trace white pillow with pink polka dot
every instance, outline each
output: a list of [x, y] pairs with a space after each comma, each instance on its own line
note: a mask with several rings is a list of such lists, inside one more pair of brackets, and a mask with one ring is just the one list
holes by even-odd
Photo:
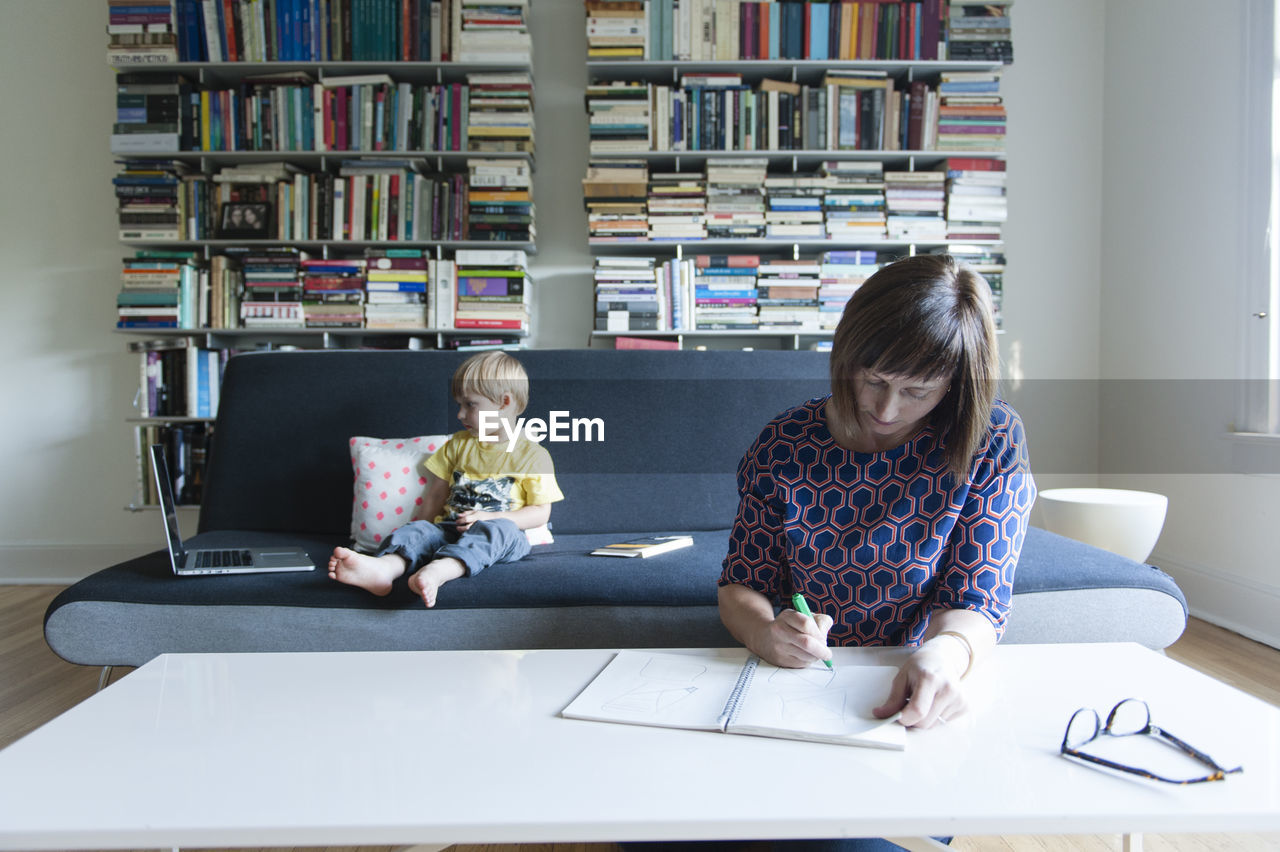
[[349, 441], [354, 477], [354, 486], [351, 536], [357, 549], [366, 552], [374, 552], [392, 531], [412, 520], [416, 511], [423, 502], [426, 480], [422, 462], [448, 440], [449, 435], [429, 435], [399, 439], [385, 439], [361, 436], [352, 437]]

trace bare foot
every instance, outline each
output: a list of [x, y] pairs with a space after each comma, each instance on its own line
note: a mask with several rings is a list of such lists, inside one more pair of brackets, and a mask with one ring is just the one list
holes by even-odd
[[331, 578], [343, 583], [360, 587], [378, 596], [386, 596], [391, 590], [393, 581], [403, 574], [406, 566], [403, 558], [395, 554], [386, 554], [382, 556], [373, 556], [362, 554], [344, 547], [336, 547], [328, 563], [328, 573]]
[[446, 557], [430, 562], [410, 577], [408, 583], [410, 590], [421, 597], [428, 608], [434, 607], [440, 586], [449, 581], [463, 576], [466, 572], [465, 566], [457, 559]]

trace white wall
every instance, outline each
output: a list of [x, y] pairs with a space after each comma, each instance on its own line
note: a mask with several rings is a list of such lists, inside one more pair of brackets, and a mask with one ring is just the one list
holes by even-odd
[[129, 429], [124, 425], [136, 372], [123, 338], [111, 332], [121, 250], [115, 239], [112, 159], [106, 148], [114, 111], [114, 86], [105, 62], [106, 4], [72, 0], [27, 0], [5, 3], [0, 21], [0, 71], [7, 83], [0, 90], [0, 167], [4, 173], [0, 203], [0, 304], [4, 311], [4, 332], [0, 337], [0, 399], [7, 401], [0, 421], [3, 477], [0, 496], [0, 577], [83, 575], [109, 557], [139, 553], [138, 542], [154, 541], [155, 517], [134, 517], [121, 510], [130, 500], [134, 469]]
[[1232, 474], [1231, 445], [1224, 437], [1234, 420], [1242, 322], [1237, 284], [1250, 274], [1247, 240], [1260, 229], [1244, 217], [1250, 190], [1242, 157], [1247, 116], [1246, 34], [1260, 22], [1249, 17], [1250, 0], [1215, 3], [1211, 15], [1195, 0], [1125, 0], [1107, 5], [1103, 191], [1101, 341], [1103, 484], [1162, 492], [1170, 497], [1168, 518], [1152, 559], [1176, 577], [1197, 614], [1280, 648], [1280, 588], [1275, 569], [1280, 562], [1275, 525], [1280, 515], [1280, 476]]
[[1005, 231], [1008, 266], [1005, 277], [1005, 332], [1000, 343], [1005, 366], [1005, 393], [1026, 421], [1033, 468], [1040, 488], [1096, 484], [1098, 451], [1096, 382], [1099, 346], [1101, 174], [1103, 160], [1101, 98], [1103, 87], [1103, 0], [1021, 2], [1014, 8], [1015, 62], [1005, 71], [1002, 85], [1009, 113], [1007, 147], [1009, 218]]
[[566, 2], [533, 2], [536, 163], [534, 189], [538, 251], [531, 263], [537, 294], [532, 337], [528, 345], [538, 348], [581, 348], [587, 346], [594, 318], [592, 262], [587, 245], [587, 221], [581, 193], [581, 179], [585, 176], [588, 147], [588, 133], [584, 97], [586, 81], [586, 48], [581, 4]]

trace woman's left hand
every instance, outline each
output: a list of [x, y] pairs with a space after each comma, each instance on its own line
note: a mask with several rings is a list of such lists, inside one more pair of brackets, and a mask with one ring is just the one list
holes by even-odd
[[890, 694], [885, 703], [873, 711], [878, 718], [886, 718], [901, 711], [900, 721], [904, 726], [925, 729], [951, 720], [967, 712], [968, 707], [960, 679], [967, 665], [967, 654], [961, 647], [958, 661], [952, 645], [958, 645], [946, 637], [937, 637], [927, 642], [914, 652], [902, 666], [893, 682]]

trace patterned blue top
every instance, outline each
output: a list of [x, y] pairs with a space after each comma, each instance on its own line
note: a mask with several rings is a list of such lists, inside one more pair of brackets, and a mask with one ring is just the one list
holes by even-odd
[[824, 396], [777, 415], [765, 428], [743, 458], [738, 469], [739, 506], [719, 584], [743, 584], [780, 603], [797, 591], [803, 593], [813, 611], [829, 614], [835, 622], [827, 638], [830, 645], [913, 645], [921, 642], [932, 609], [965, 608], [985, 614], [1001, 636], [1011, 599], [1014, 573], [1036, 491], [1030, 468], [1023, 424], [1017, 413], [1000, 399], [993, 408], [990, 431], [974, 458], [967, 479], [959, 483], [947, 473], [942, 444], [930, 426], [900, 447], [877, 453], [852, 452], [838, 445], [827, 428]]

